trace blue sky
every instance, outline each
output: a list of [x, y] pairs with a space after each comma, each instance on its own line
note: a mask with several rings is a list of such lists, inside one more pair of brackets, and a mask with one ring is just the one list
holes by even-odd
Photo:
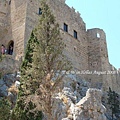
[[94, 28], [100, 28], [104, 30], [106, 34], [107, 43], [109, 59], [110, 63], [118, 69], [119, 67], [120, 69], [120, 0], [66, 0], [66, 4], [67, 4], [71, 7], [73, 6], [76, 10], [80, 12], [81, 16], [86, 24], [87, 29]]

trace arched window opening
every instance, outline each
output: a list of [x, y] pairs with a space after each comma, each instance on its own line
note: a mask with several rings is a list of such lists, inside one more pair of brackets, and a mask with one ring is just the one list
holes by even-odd
[[13, 54], [14, 45], [14, 41], [10, 41], [8, 45], [8, 54], [11, 55]]

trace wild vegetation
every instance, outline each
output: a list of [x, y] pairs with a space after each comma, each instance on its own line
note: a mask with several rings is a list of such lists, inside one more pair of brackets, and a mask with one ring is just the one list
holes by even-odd
[[[40, 16], [39, 24], [38, 25], [32, 32], [30, 38], [28, 42], [24, 60], [21, 66], [21, 85], [19, 89], [18, 99], [17, 102], [16, 106], [13, 111], [12, 116], [12, 120], [26, 120], [27, 117], [27, 120], [38, 120], [42, 119], [42, 112], [46, 115], [49, 120], [54, 120], [54, 118], [52, 118], [52, 98], [54, 94], [60, 90], [60, 84], [67, 71], [71, 69], [71, 65], [70, 63], [63, 54], [64, 44], [61, 38], [60, 33], [59, 26], [55, 21], [55, 19], [49, 8], [50, 7], [46, 4], [45, 0], [41, 1], [41, 7], [42, 13]], [[35, 116], [40, 116], [39, 119]]]
[[120, 105], [119, 96], [116, 92], [111, 90], [111, 88], [109, 88], [108, 95], [108, 103], [110, 108], [112, 112], [111, 114], [112, 118], [112, 120], [113, 120], [114, 117], [112, 116], [114, 115], [120, 111]]
[[10, 116], [10, 104], [8, 100], [4, 98], [0, 99], [0, 120], [9, 120]]

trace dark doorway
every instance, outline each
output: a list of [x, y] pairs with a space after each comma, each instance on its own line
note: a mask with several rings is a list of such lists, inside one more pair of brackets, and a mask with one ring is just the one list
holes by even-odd
[[14, 42], [12, 41], [10, 41], [8, 45], [8, 54], [12, 55], [13, 53], [14, 46]]

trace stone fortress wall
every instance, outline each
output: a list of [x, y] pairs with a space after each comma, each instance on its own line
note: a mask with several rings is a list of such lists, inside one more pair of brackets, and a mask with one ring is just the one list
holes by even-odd
[[[72, 63], [75, 71], [82, 71], [85, 73], [81, 73], [80, 76], [87, 80], [91, 82], [91, 86], [93, 87], [102, 88], [106, 90], [110, 87], [117, 92], [120, 93], [120, 72], [114, 73], [113, 75], [111, 74], [107, 74], [104, 72], [113, 71], [118, 71], [109, 63], [107, 47], [106, 38], [105, 32], [102, 29], [96, 28], [86, 30], [86, 26], [85, 23], [81, 17], [79, 12], [76, 12], [74, 8], [71, 8], [65, 4], [65, 0], [47, 0], [51, 10], [56, 18], [56, 21], [59, 23], [60, 27], [61, 35], [66, 45], [64, 53], [67, 57]], [[5, 0], [0, 0], [0, 39], [0, 43], [5, 45], [5, 47], [9, 49], [9, 46], [12, 42], [14, 45], [13, 55], [15, 59], [19, 59], [24, 54], [25, 48], [31, 32], [33, 28], [37, 25], [39, 17], [40, 0]], [[68, 25], [67, 26], [68, 31], [66, 32], [64, 29], [64, 25]], [[75, 38], [74, 33], [75, 31], [77, 34], [77, 38]], [[101, 72], [101, 76], [96, 73], [97, 71]], [[90, 74], [91, 70], [93, 74]], [[89, 71], [89, 73], [84, 72]]]
[[[2, 0], [0, 0], [0, 38], [3, 39], [4, 39], [5, 35], [8, 31], [8, 25], [9, 27], [8, 20], [8, 13], [9, 15], [8, 10], [8, 4], [6, 4], [6, 1]], [[4, 42], [4, 41], [3, 40], [3, 42]]]
[[[5, 25], [6, 27], [6, 33], [1, 32], [0, 37], [1, 44], [5, 45], [5, 46], [9, 51], [9, 47], [12, 43], [12, 46], [14, 46], [14, 50], [13, 53], [14, 57], [20, 56], [21, 55], [22, 57], [24, 50], [24, 39], [25, 27], [26, 11], [26, 1], [22, 0], [18, 1], [19, 0], [0, 0], [1, 3], [4, 3], [4, 5], [2, 4], [0, 4], [0, 9], [1, 7], [0, 12], [5, 11], [4, 16], [4, 17], [1, 16], [1, 14], [0, 15], [0, 19], [1, 21], [3, 19], [4, 19], [2, 24]], [[4, 28], [4, 25], [3, 28], [1, 25], [1, 28], [5, 29]], [[1, 17], [3, 18], [2, 19], [1, 18]]]

